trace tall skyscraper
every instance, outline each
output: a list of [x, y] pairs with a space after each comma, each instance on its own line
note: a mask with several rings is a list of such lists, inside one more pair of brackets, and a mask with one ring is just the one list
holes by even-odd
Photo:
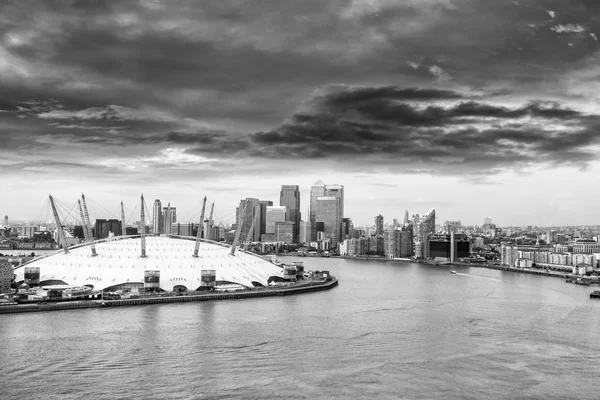
[[298, 243], [300, 224], [300, 194], [298, 185], [282, 185], [280, 193], [280, 206], [283, 206], [287, 208], [286, 221], [294, 222], [293, 235], [293, 243]]
[[159, 199], [155, 199], [153, 207], [152, 228], [154, 234], [159, 234], [163, 233], [163, 225], [164, 223], [162, 215], [162, 205], [160, 200]]
[[[310, 220], [312, 224], [316, 222], [326, 222], [324, 221], [320, 221], [317, 217], [318, 212], [324, 218], [331, 222], [335, 220], [339, 225], [336, 229], [338, 233], [335, 243], [339, 242], [341, 238], [342, 227], [341, 226], [344, 215], [344, 189], [343, 185], [326, 185], [320, 180], [311, 185], [310, 212]], [[319, 205], [327, 205], [328, 209], [332, 210], [333, 208], [328, 202], [319, 202], [319, 197], [330, 197], [338, 199], [336, 207], [336, 216], [326, 216], [323, 210], [318, 210]], [[315, 236], [317, 231], [313, 225], [313, 240], [317, 238]], [[332, 226], [330, 229], [334, 229]]]
[[410, 223], [408, 210], [406, 210], [405, 213], [403, 224], [404, 226], [408, 226]]
[[375, 234], [378, 235], [383, 235], [384, 231], [384, 219], [382, 215], [380, 214], [374, 217], [375, 229]]
[[316, 223], [323, 223], [323, 230], [325, 239], [331, 239], [331, 244], [334, 248], [340, 240], [341, 231], [340, 208], [340, 198], [333, 196], [320, 196], [316, 198]]
[[258, 219], [254, 226], [253, 232], [250, 237], [250, 241], [255, 242], [260, 240], [260, 234], [261, 228], [260, 224], [261, 218], [261, 202], [255, 198], [247, 198], [240, 201], [240, 204], [236, 211], [236, 224], [240, 222], [240, 218], [246, 205], [245, 213], [241, 222], [241, 232], [240, 241], [244, 242], [246, 239], [256, 213], [258, 213]]
[[309, 221], [314, 224], [316, 220], [317, 201], [317, 197], [321, 197], [325, 195], [325, 184], [320, 180], [316, 181], [311, 187], [310, 196], [310, 216]]
[[435, 209], [431, 209], [428, 213], [422, 216], [417, 221], [418, 215], [416, 215], [416, 222], [414, 226], [414, 233], [415, 255], [418, 258], [426, 258], [429, 256], [428, 245], [428, 236], [435, 233]]
[[273, 206], [273, 202], [271, 201], [267, 201], [261, 200], [260, 203], [261, 214], [260, 217], [260, 226], [259, 237], [263, 237], [261, 236], [266, 233], [266, 223], [267, 207], [272, 206]]
[[172, 225], [177, 222], [176, 213], [176, 207], [171, 207], [169, 202], [167, 207], [163, 208], [163, 233], [167, 234], [171, 234], [172, 232]]

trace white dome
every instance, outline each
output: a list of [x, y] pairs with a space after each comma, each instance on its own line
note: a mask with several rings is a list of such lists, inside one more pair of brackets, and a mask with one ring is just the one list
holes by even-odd
[[32, 261], [15, 270], [17, 283], [24, 280], [24, 267], [40, 267], [40, 282], [49, 281], [62, 281], [67, 284], [76, 286], [93, 285], [94, 289], [99, 290], [121, 284], [144, 283], [145, 271], [160, 270], [160, 288], [171, 292], [175, 286], [182, 285], [192, 291], [201, 286], [201, 270], [216, 270], [216, 281], [226, 281], [253, 288], [255, 281], [267, 287], [269, 277], [273, 276], [282, 277], [282, 271], [280, 267], [253, 254], [237, 250], [234, 256], [230, 255], [231, 247], [220, 243], [205, 241], [201, 242], [197, 258], [193, 256], [196, 238], [182, 237], [146, 236], [146, 258], [141, 258], [141, 237], [113, 237], [95, 243], [97, 255], [92, 257], [90, 245], [81, 245], [69, 248], [69, 252], [65, 254], [62, 250]]

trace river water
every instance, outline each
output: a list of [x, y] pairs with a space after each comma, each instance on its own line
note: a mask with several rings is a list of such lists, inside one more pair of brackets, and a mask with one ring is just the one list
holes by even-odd
[[305, 269], [329, 270], [340, 279], [340, 286], [328, 291], [294, 296], [213, 302], [181, 303], [110, 309], [90, 309], [0, 316], [0, 399], [117, 399], [126, 398], [163, 399], [230, 398], [259, 399], [369, 398], [378, 399], [597, 399], [600, 374], [600, 302], [588, 299], [593, 288], [565, 283], [562, 279], [467, 267], [454, 267], [459, 274], [449, 274], [450, 268], [404, 263], [305, 258]]

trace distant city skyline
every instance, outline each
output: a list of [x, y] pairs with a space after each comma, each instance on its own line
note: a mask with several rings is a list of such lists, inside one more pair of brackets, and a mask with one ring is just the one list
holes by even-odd
[[150, 203], [154, 198], [177, 205], [179, 216], [191, 211], [205, 194], [228, 219], [242, 198], [270, 199], [278, 204], [280, 185], [300, 185], [302, 209], [308, 203], [310, 186], [317, 180], [345, 185], [344, 215], [359, 224], [369, 223], [375, 215], [401, 219], [404, 210], [421, 214], [434, 207], [440, 220], [458, 220], [467, 225], [481, 224], [483, 216], [491, 216], [498, 226], [600, 224], [595, 199], [599, 198], [600, 103], [597, 60], [600, 55], [600, 5], [589, 1], [572, 2], [467, 0], [293, 2], [277, 4], [265, 2], [182, 2], [33, 2], [5, 1], [0, 6], [0, 94], [0, 161], [1, 213], [20, 219], [35, 219], [49, 193], [66, 202], [74, 201], [82, 191], [108, 208], [123, 200], [130, 209], [143, 192]]

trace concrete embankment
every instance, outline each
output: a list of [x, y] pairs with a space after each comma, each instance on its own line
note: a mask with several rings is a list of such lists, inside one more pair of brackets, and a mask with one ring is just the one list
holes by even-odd
[[260, 297], [283, 296], [306, 293], [330, 289], [338, 285], [338, 280], [332, 276], [332, 281], [315, 281], [298, 283], [293, 286], [288, 287], [262, 288], [240, 291], [224, 292], [209, 292], [201, 294], [185, 295], [174, 295], [150, 297], [142, 297], [134, 299], [106, 300], [93, 300], [70, 302], [50, 302], [35, 304], [9, 305], [0, 306], [0, 314], [11, 313], [46, 311], [52, 311], [82, 308], [101, 308], [169, 303], [199, 301], [210, 301], [221, 300], [242, 299]]

